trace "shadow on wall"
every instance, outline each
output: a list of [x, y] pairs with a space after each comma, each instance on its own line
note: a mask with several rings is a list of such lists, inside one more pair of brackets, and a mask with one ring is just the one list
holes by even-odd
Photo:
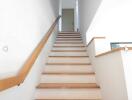
[[59, 9], [58, 11], [59, 7], [59, 1], [61, 0], [56, 0], [56, 2], [53, 2], [53, 0], [49, 0], [50, 2], [51, 8], [54, 12], [54, 15], [57, 17], [56, 15], [59, 15]]
[[79, 10], [80, 14], [80, 31], [82, 34], [83, 40], [84, 38], [84, 44], [86, 41], [86, 33], [89, 28], [91, 23], [93, 20], [94, 16], [95, 16], [97, 11], [101, 4], [102, 0], [79, 0], [79, 8], [80, 12]]

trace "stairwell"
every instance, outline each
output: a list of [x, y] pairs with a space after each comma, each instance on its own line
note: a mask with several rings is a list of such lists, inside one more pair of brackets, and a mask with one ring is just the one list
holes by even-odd
[[37, 87], [36, 86], [35, 100], [101, 100], [101, 97], [100, 88], [96, 83], [95, 74], [93, 70], [92, 66], [89, 60], [89, 57], [86, 50], [86, 46], [83, 44], [82, 39], [80, 33], [74, 32], [60, 32], [62, 33], [58, 33], [57, 37], [50, 54], [49, 55], [46, 66], [44, 68], [41, 78], [41, 80]]

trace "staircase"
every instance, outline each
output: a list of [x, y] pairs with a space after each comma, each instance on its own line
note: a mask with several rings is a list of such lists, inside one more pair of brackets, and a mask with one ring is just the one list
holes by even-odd
[[86, 46], [83, 44], [82, 39], [80, 33], [70, 32], [62, 32], [57, 35], [56, 41], [54, 44], [50, 54], [49, 55], [48, 60], [41, 77], [41, 80], [37, 88], [35, 95], [35, 100], [101, 100], [100, 88], [99, 87], [96, 83], [95, 76], [95, 74], [90, 63], [88, 55], [86, 51]]

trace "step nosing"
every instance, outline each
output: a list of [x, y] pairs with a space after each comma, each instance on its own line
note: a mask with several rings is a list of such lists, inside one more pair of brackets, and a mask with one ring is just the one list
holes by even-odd
[[87, 47], [85, 46], [52, 46], [55, 47], [61, 47], [65, 48], [70, 47]]
[[83, 72], [70, 72], [72, 73], [66, 72], [42, 72], [43, 75], [82, 75], [80, 76], [84, 75], [88, 75], [88, 76], [92, 75], [92, 76], [96, 74], [93, 72], [85, 72], [87, 73]]
[[61, 55], [63, 56], [59, 55], [58, 56], [56, 55], [51, 56], [53, 55], [49, 55], [49, 57], [62, 57], [69, 58], [67, 57], [73, 58], [71, 57], [75, 58], [73, 57], [82, 58], [86, 58], [87, 57], [88, 58], [90, 56], [68, 56], [64, 55], [66, 56]]
[[38, 83], [40, 84], [36, 87], [39, 89], [48, 88], [68, 88], [66, 89], [71, 88], [77, 89], [84, 88], [101, 88], [95, 83]]
[[50, 50], [53, 52], [86, 52], [86, 50]]
[[53, 63], [49, 62], [51, 63], [45, 63], [48, 65], [91, 65], [91, 63]]

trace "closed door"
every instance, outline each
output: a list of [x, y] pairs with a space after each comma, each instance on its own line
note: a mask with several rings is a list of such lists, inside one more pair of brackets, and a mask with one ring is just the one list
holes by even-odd
[[62, 31], [74, 31], [74, 9], [63, 9], [62, 12]]

